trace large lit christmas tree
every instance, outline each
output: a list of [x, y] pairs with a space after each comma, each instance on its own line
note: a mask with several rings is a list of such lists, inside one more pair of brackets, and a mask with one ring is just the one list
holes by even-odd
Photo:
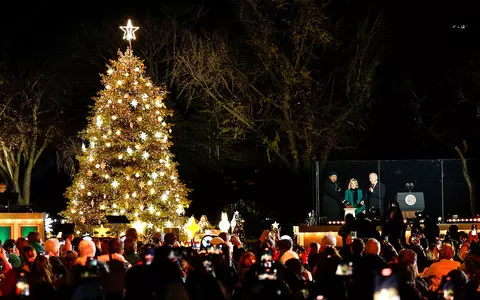
[[130, 43], [124, 54], [120, 50], [118, 61], [111, 61], [106, 74], [100, 77], [104, 88], [98, 94], [86, 130], [80, 134], [85, 143], [82, 147], [83, 153], [78, 157], [79, 170], [72, 184], [67, 190], [66, 195], [69, 200], [67, 208], [62, 214], [71, 222], [75, 223], [77, 231], [93, 233], [94, 228], [107, 224], [106, 215], [126, 216], [133, 224], [125, 226], [133, 226], [147, 234], [160, 231], [165, 227], [180, 226], [185, 224], [184, 209], [189, 205], [186, 186], [178, 179], [177, 166], [169, 149], [172, 144], [169, 139], [172, 131], [167, 119], [172, 115], [172, 111], [167, 109], [164, 103], [167, 93], [165, 87], [155, 87], [146, 75], [143, 62], [132, 53], [131, 40], [135, 38], [134, 32], [139, 27], [133, 27], [129, 19], [128, 25], [120, 27], [125, 32], [124, 37]]

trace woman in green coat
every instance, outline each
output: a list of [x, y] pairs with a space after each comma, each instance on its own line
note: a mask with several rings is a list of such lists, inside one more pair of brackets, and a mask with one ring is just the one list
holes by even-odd
[[358, 181], [354, 178], [353, 178], [349, 180], [348, 188], [345, 192], [345, 201], [354, 208], [355, 208], [355, 215], [357, 215], [365, 211], [365, 205], [363, 199], [363, 194], [361, 189], [359, 189]]

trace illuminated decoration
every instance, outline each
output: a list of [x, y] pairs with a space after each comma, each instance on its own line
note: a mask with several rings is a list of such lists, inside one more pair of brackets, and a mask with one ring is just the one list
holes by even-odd
[[[118, 59], [109, 62], [105, 74], [101, 76], [101, 83], [104, 88], [98, 92], [85, 130], [81, 131], [81, 137], [87, 146], [78, 156], [79, 170], [65, 195], [69, 200], [66, 210], [61, 213], [69, 222], [76, 224], [76, 229], [83, 233], [91, 232], [102, 224], [107, 224], [106, 215], [125, 215], [130, 220], [137, 221], [144, 225], [145, 235], [155, 234], [157, 228], [164, 228], [168, 219], [173, 226], [179, 227], [186, 223], [186, 218], [182, 215], [189, 205], [187, 188], [179, 178], [176, 161], [170, 150], [173, 144], [169, 138], [172, 126], [169, 122], [173, 112], [164, 105], [168, 93], [164, 86], [155, 86], [147, 76], [145, 67], [142, 61], [134, 55], [131, 44], [125, 51], [118, 53]], [[135, 27], [129, 22], [125, 28], [125, 38], [129, 41], [134, 38]], [[110, 226], [115, 235], [128, 228], [129, 224], [118, 224]], [[93, 140], [96, 147], [90, 147]], [[140, 210], [142, 204], [144, 209]]]
[[328, 221], [328, 225], [341, 225], [345, 224], [345, 221]]
[[136, 229], [138, 233], [142, 233], [143, 234], [145, 230], [145, 227], [147, 227], [147, 223], [139, 220], [138, 220], [131, 224], [132, 228], [134, 228]]
[[233, 215], [232, 219], [230, 223], [230, 227], [232, 232], [233, 234], [233, 232], [236, 227], [237, 221], [236, 219], [239, 213], [240, 212], [236, 211], [235, 212]]
[[45, 216], [44, 223], [44, 229], [47, 234], [51, 234], [53, 230], [52, 226], [53, 224], [53, 219], [50, 218], [48, 214]]
[[127, 26], [120, 26], [120, 29], [124, 32], [123, 39], [130, 41], [133, 39], [134, 40], [136, 39], [135, 35], [135, 31], [139, 29], [139, 27], [134, 27], [132, 24], [131, 20], [129, 19], [127, 23]]
[[271, 225], [273, 229], [279, 229], [279, 225], [281, 225], [275, 221], [272, 225]]
[[280, 230], [280, 225], [279, 223], [275, 221], [275, 222], [271, 224], [270, 228], [269, 235], [271, 238], [275, 239], [279, 238], [281, 229]]
[[244, 225], [245, 221], [241, 215], [237, 210], [235, 213], [235, 227], [232, 228], [232, 234], [236, 235], [238, 237], [242, 240], [245, 239]]
[[176, 212], [178, 215], [182, 215], [184, 213], [184, 209], [182, 204], [179, 204], [177, 208]]
[[201, 230], [201, 228], [197, 223], [194, 217], [192, 216], [191, 216], [188, 221], [184, 228], [187, 232], [189, 236], [190, 239], [194, 238], [195, 234], [199, 231]]
[[[455, 218], [447, 219], [447, 223], [471, 223], [480, 222], [480, 218], [476, 217], [478, 218]], [[441, 222], [441, 219], [440, 220]]]
[[211, 226], [206, 216], [207, 215], [202, 215], [198, 224], [202, 229], [208, 228], [212, 227]]
[[223, 232], [228, 232], [228, 231], [230, 227], [230, 222], [229, 222], [227, 213], [224, 213], [223, 211], [222, 215], [221, 220], [219, 224], [219, 229]]
[[94, 237], [109, 237], [110, 235], [110, 228], [106, 228], [102, 225], [99, 227], [94, 229]]

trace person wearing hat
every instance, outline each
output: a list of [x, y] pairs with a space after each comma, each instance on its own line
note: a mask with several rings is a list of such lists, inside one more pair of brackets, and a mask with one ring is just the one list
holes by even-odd
[[337, 182], [337, 173], [333, 171], [329, 173], [329, 176], [323, 190], [322, 205], [321, 215], [327, 217], [328, 220], [343, 220], [343, 212], [344, 206], [343, 201], [344, 195], [340, 192], [342, 191]]

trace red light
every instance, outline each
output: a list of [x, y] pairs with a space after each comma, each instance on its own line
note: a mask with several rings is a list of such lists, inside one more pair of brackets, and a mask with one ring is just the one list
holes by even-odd
[[386, 268], [382, 270], [381, 274], [386, 277], [391, 275], [392, 273], [392, 269], [388, 268]]

